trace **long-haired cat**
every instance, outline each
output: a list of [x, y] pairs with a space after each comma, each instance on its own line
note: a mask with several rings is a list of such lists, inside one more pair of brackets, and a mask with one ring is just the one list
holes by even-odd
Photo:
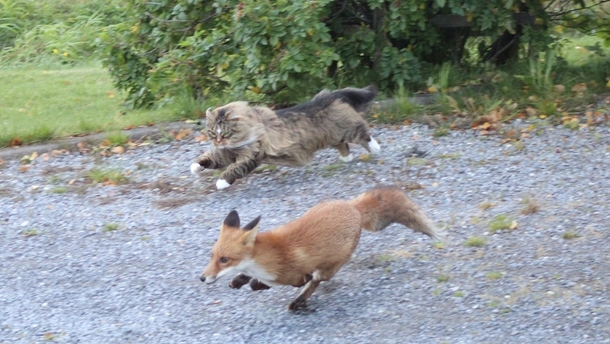
[[274, 111], [266, 107], [249, 106], [247, 102], [240, 101], [231, 103], [206, 112], [206, 120], [207, 134], [213, 145], [211, 149], [199, 156], [191, 166], [191, 171], [194, 175], [204, 168], [217, 169], [227, 167], [215, 185], [219, 189], [227, 188], [237, 180], [246, 176], [262, 163], [290, 166], [303, 166], [311, 161], [316, 151], [326, 148], [336, 148], [339, 152], [341, 160], [347, 162], [353, 159], [348, 143], [359, 143], [371, 153], [378, 153], [380, 148], [377, 142], [370, 136], [368, 125], [361, 115], [376, 95], [376, 90], [373, 85], [362, 89], [349, 88], [333, 91], [325, 90], [319, 93], [311, 100], [293, 107]]

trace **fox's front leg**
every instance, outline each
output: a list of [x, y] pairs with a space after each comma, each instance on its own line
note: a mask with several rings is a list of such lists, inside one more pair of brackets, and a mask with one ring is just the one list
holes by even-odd
[[235, 160], [234, 154], [227, 150], [215, 148], [212, 148], [204, 153], [195, 160], [197, 161], [191, 164], [190, 169], [192, 174], [196, 174], [205, 168], [210, 169], [217, 169], [222, 168], [234, 162]]
[[236, 276], [230, 281], [229, 286], [234, 289], [239, 289], [244, 285], [248, 283], [251, 279], [251, 277], [244, 274], [239, 274]]
[[270, 289], [269, 286], [261, 282], [257, 279], [251, 277], [244, 274], [239, 274], [233, 278], [229, 284], [230, 287], [234, 289], [240, 289], [244, 285], [249, 283], [252, 290], [256, 291], [259, 290], [263, 290]]
[[236, 162], [228, 166], [226, 170], [222, 173], [221, 178], [217, 181], [216, 185], [219, 190], [227, 187], [234, 183], [238, 179], [243, 178], [253, 171], [260, 164], [258, 160], [252, 157], [242, 157], [238, 158]]

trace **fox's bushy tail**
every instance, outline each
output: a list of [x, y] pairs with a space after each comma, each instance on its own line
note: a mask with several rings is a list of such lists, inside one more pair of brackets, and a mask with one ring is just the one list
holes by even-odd
[[403, 191], [396, 187], [381, 187], [367, 191], [349, 202], [362, 214], [362, 228], [371, 231], [379, 231], [393, 223], [400, 223], [416, 231], [420, 232], [429, 236], [436, 240], [442, 241], [442, 237], [435, 225], [425, 214], [418, 205], [413, 202]]

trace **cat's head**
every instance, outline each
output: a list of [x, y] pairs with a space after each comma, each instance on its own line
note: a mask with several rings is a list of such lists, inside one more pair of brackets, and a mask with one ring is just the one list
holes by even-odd
[[234, 102], [215, 109], [208, 109], [206, 112], [206, 121], [207, 135], [213, 145], [222, 148], [240, 148], [256, 141], [257, 137], [253, 121], [253, 117], [251, 113], [252, 109], [247, 102]]

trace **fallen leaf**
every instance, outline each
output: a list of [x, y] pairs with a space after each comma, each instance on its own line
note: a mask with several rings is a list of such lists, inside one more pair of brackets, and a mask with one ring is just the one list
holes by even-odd
[[536, 109], [535, 109], [532, 107], [528, 106], [525, 110], [528, 116], [535, 116], [537, 113]]
[[18, 172], [24, 173], [28, 171], [29, 167], [30, 166], [20, 166], [18, 170], [20, 171]]
[[518, 223], [516, 221], [512, 221], [509, 227], [509, 229], [513, 230], [517, 228], [518, 227]]
[[177, 133], [174, 136], [175, 140], [181, 140], [191, 134], [192, 130], [190, 129], [179, 129]]
[[73, 185], [75, 183], [76, 179], [70, 179], [72, 180], [68, 181], [68, 185]]
[[39, 157], [44, 161], [48, 161], [50, 160], [50, 156], [49, 153], [44, 153]]
[[123, 154], [125, 152], [125, 148], [121, 146], [116, 146], [111, 149], [111, 152], [115, 154]]
[[13, 147], [20, 146], [22, 144], [22, 140], [18, 137], [14, 136], [9, 143], [9, 146]]
[[574, 85], [571, 90], [574, 92], [583, 92], [587, 90], [587, 84], [585, 83], [581, 83]]
[[2, 158], [0, 158], [0, 164], [1, 166], [4, 162]]
[[54, 157], [56, 157], [63, 154], [67, 153], [68, 151], [64, 149], [60, 149], [62, 150], [54, 150], [51, 152], [51, 156]]
[[432, 86], [428, 87], [427, 91], [430, 93], [437, 93], [438, 91], [438, 90], [435, 86]]
[[566, 88], [565, 87], [564, 85], [558, 84], [559, 85], [554, 85], [553, 87], [553, 91], [557, 93], [564, 93]]

